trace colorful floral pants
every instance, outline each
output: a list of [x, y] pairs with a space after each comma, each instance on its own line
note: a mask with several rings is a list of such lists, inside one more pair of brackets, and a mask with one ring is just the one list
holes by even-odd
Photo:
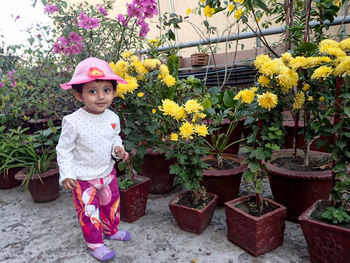
[[103, 234], [109, 236], [114, 234], [118, 231], [118, 227], [120, 220], [120, 209], [119, 204], [120, 198], [117, 179], [115, 169], [111, 173], [104, 178], [87, 181], [83, 181], [77, 180], [77, 187], [72, 191], [74, 204], [79, 222], [81, 226], [84, 238], [89, 248], [93, 249], [103, 245]]

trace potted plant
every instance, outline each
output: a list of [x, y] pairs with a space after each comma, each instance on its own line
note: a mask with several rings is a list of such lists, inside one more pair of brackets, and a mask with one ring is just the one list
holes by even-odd
[[284, 206], [277, 203], [262, 196], [262, 183], [264, 162], [269, 161], [274, 150], [278, 150], [283, 137], [281, 126], [282, 122], [282, 116], [279, 111], [284, 106], [282, 92], [276, 89], [273, 92], [262, 88], [253, 87], [248, 89], [241, 90], [235, 97], [235, 99], [241, 101], [243, 106], [250, 115], [244, 123], [251, 126], [252, 133], [246, 138], [245, 146], [241, 147], [242, 152], [247, 154], [247, 168], [243, 174], [244, 180], [248, 183], [252, 183], [256, 195], [249, 195], [240, 197], [225, 203], [226, 220], [228, 229], [228, 239], [253, 255], [257, 256], [279, 247], [283, 242], [283, 235], [285, 227], [286, 209]]
[[[305, 237], [312, 262], [348, 262], [350, 254], [350, 231], [348, 226], [350, 222], [350, 197], [349, 193], [350, 185], [350, 179], [348, 166], [350, 158], [348, 147], [349, 147], [349, 129], [350, 119], [349, 110], [350, 104], [349, 100], [350, 88], [349, 77], [350, 63], [350, 56], [343, 56], [337, 58], [336, 62], [329, 67], [331, 74], [326, 78], [331, 78], [335, 77], [335, 89], [331, 89], [333, 101], [329, 105], [329, 112], [334, 112], [334, 124], [332, 128], [328, 129], [328, 135], [333, 135], [335, 143], [332, 146], [333, 170], [332, 168], [333, 187], [330, 193], [331, 200], [318, 200], [307, 209], [299, 218], [300, 223]], [[339, 43], [334, 41], [327, 41], [330, 46], [323, 51], [327, 53], [341, 50], [346, 51], [350, 51], [350, 39], [345, 39]]]
[[127, 151], [135, 151], [134, 161], [133, 165], [136, 170], [141, 175], [151, 178], [150, 193], [165, 193], [171, 191], [174, 187], [174, 175], [169, 173], [169, 166], [175, 161], [171, 160], [166, 160], [165, 154], [154, 150], [158, 144], [162, 143], [163, 137], [167, 130], [167, 128], [163, 121], [157, 118], [158, 107], [161, 103], [162, 99], [173, 98], [177, 87], [176, 74], [176, 63], [170, 57], [168, 65], [163, 64], [157, 59], [140, 59], [131, 52], [125, 52], [122, 59], [115, 63], [111, 63], [113, 70], [129, 82], [128, 84], [122, 84], [118, 85], [117, 94], [118, 100], [115, 107], [121, 117], [122, 130], [125, 136], [124, 140]]
[[56, 153], [54, 146], [55, 140], [57, 143], [57, 131], [50, 128], [43, 131], [39, 131], [32, 135], [28, 136], [23, 144], [8, 155], [6, 160], [3, 166], [10, 168], [22, 168], [15, 176], [16, 179], [22, 181], [22, 183], [30, 193], [34, 202], [48, 202], [56, 199], [59, 195], [59, 186], [58, 182], [59, 176], [58, 167], [55, 161]]
[[125, 171], [125, 174], [118, 177], [118, 183], [120, 194], [120, 217], [122, 221], [125, 221], [130, 223], [145, 215], [146, 208], [148, 195], [150, 184], [150, 178], [138, 175], [136, 173], [132, 165], [132, 160], [131, 158], [126, 162], [119, 162], [118, 167], [121, 171]]
[[[22, 129], [20, 126], [16, 129], [7, 129], [6, 126], [1, 125], [0, 128], [0, 189], [7, 189], [15, 187], [21, 184], [21, 182], [15, 179], [15, 175], [22, 167], [11, 167], [12, 165], [17, 163], [17, 158], [20, 154], [15, 150], [22, 146], [25, 141], [26, 136], [24, 133], [29, 129]], [[8, 156], [12, 155], [11, 161], [7, 161]]]
[[223, 92], [219, 92], [214, 95], [212, 91], [210, 96], [204, 99], [203, 104], [204, 105], [210, 134], [206, 138], [205, 142], [208, 149], [208, 156], [202, 157], [202, 161], [208, 163], [208, 168], [204, 170], [203, 177], [201, 185], [205, 187], [208, 192], [218, 195], [218, 205], [224, 205], [224, 203], [237, 197], [239, 190], [242, 175], [246, 167], [245, 162], [245, 158], [232, 153], [231, 151], [227, 152], [232, 146], [237, 145], [245, 139], [241, 137], [242, 128], [237, 126], [243, 124], [241, 120], [241, 114], [238, 101], [234, 100], [235, 94], [231, 89], [227, 89]]
[[[331, 136], [325, 136], [327, 132], [332, 126], [332, 115], [328, 112], [329, 108], [327, 106], [332, 100], [332, 89], [328, 88], [334, 86], [334, 79], [328, 78], [330, 71], [330, 66], [333, 62], [333, 56], [324, 52], [325, 46], [327, 46], [327, 40], [320, 42], [319, 48], [316, 44], [308, 42], [301, 42], [299, 46], [295, 49], [293, 55], [286, 53], [282, 54], [282, 58], [272, 60], [268, 58], [259, 61], [258, 71], [262, 74], [261, 78], [266, 82], [260, 84], [277, 88], [281, 86], [276, 79], [282, 82], [284, 73], [281, 71], [277, 71], [269, 76], [265, 73], [268, 66], [273, 64], [277, 65], [278, 63], [292, 72], [297, 83], [294, 82], [295, 92], [289, 92], [284, 95], [290, 99], [286, 103], [286, 110], [290, 104], [290, 110], [295, 113], [294, 128], [294, 149], [278, 151], [274, 153], [271, 162], [267, 163], [266, 168], [269, 174], [269, 178], [272, 192], [275, 200], [287, 207], [287, 218], [291, 220], [296, 221], [301, 213], [305, 211], [309, 206], [317, 200], [327, 198], [332, 185], [331, 163], [331, 155], [327, 153], [312, 151], [311, 146], [314, 141], [318, 140], [317, 144], [321, 146], [319, 138], [322, 136], [326, 138]], [[298, 150], [299, 143], [298, 128], [300, 116], [303, 116], [303, 133], [305, 140], [302, 150]]]
[[208, 133], [207, 126], [199, 122], [204, 118], [203, 108], [196, 100], [190, 99], [181, 106], [175, 102], [170, 100], [163, 100], [159, 109], [163, 114], [163, 118], [169, 125], [169, 129], [171, 133], [168, 139], [167, 144], [161, 145], [160, 151], [165, 152], [168, 159], [174, 158], [177, 162], [170, 166], [170, 172], [176, 175], [181, 182], [185, 191], [175, 196], [169, 203], [169, 207], [177, 223], [182, 230], [199, 234], [203, 232], [206, 227], [210, 222], [214, 212], [218, 197], [215, 194], [207, 193], [199, 183], [203, 176], [203, 170], [208, 166], [200, 159], [207, 154], [204, 138]]

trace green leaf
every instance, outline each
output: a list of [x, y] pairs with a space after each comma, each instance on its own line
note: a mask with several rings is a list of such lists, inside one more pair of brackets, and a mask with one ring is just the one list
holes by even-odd
[[345, 107], [344, 109], [344, 113], [349, 117], [350, 117], [350, 107]]
[[261, 169], [261, 168], [259, 163], [257, 162], [250, 162], [248, 165], [248, 169], [252, 172], [254, 173], [262, 170]]
[[201, 103], [204, 109], [207, 109], [211, 108], [212, 104], [210, 99], [206, 98], [201, 102], [203, 103]]

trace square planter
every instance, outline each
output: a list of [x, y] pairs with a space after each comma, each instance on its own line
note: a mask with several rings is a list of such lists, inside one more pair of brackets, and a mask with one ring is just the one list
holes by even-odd
[[320, 262], [324, 263], [328, 262], [337, 263], [350, 263], [350, 233], [349, 224], [347, 224], [347, 228], [342, 226], [329, 224], [320, 220], [313, 219], [320, 211], [321, 206], [326, 206], [330, 205], [330, 202], [325, 200], [318, 200], [312, 205], [298, 218], [305, 237], [312, 262]]
[[145, 215], [150, 184], [150, 180], [149, 178], [137, 175], [135, 179], [137, 183], [131, 187], [125, 190], [120, 190], [120, 214], [121, 220], [130, 223]]
[[206, 194], [214, 198], [204, 208], [200, 209], [196, 209], [181, 205], [177, 204], [181, 197], [189, 191], [185, 191], [177, 195], [170, 201], [169, 206], [170, 210], [172, 213], [177, 223], [182, 230], [198, 234], [201, 234], [204, 230], [210, 223], [215, 210], [218, 199], [217, 195], [209, 193]]
[[275, 209], [261, 216], [257, 217], [251, 215], [241, 210], [238, 206], [253, 197], [253, 195], [248, 195], [229, 201], [225, 203], [226, 220], [228, 229], [228, 235], [227, 233], [228, 240], [234, 243], [254, 256], [258, 256], [274, 249], [282, 245], [285, 226], [286, 211], [287, 209], [283, 206], [268, 199], [264, 199]]

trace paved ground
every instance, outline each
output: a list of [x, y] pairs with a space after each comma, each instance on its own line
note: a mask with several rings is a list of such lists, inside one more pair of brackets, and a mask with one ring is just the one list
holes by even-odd
[[[168, 194], [154, 195], [149, 195], [147, 207], [145, 216], [132, 223], [121, 222], [121, 229], [129, 230], [132, 235], [132, 240], [128, 242], [112, 241], [107, 240], [106, 245], [115, 249], [118, 255], [112, 262], [129, 263], [161, 263], [165, 262], [192, 263], [247, 263], [251, 262], [260, 263], [303, 263], [310, 262], [305, 240], [299, 225], [291, 222], [286, 222], [286, 227], [283, 245], [275, 250], [255, 258], [226, 239], [227, 230], [225, 213], [223, 207], [216, 208], [212, 222], [201, 235], [192, 234], [179, 229], [168, 207], [169, 200], [182, 189], [178, 188]], [[61, 189], [59, 198], [55, 201], [43, 204], [34, 203], [29, 195], [25, 194], [24, 187], [20, 186], [9, 190], [0, 190], [0, 262], [13, 263], [55, 263], [66, 262], [73, 263], [98, 262], [88, 254], [76, 217], [72, 202], [70, 193]], [[242, 182], [241, 193], [244, 194], [247, 190]], [[267, 196], [272, 195], [267, 188]]]

